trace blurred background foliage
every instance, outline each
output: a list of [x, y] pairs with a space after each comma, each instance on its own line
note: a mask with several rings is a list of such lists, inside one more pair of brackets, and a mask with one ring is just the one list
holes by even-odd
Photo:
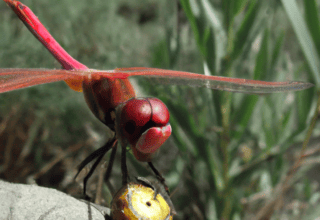
[[[291, 80], [312, 82], [316, 85], [311, 89], [294, 93], [281, 93], [263, 96], [232, 93], [180, 86], [167, 86], [154, 84], [150, 81], [134, 81], [140, 95], [158, 97], [166, 103], [171, 114], [170, 122], [173, 128], [173, 136], [163, 147], [161, 152], [154, 162], [165, 177], [172, 193], [171, 198], [178, 213], [175, 219], [313, 219], [320, 215], [318, 207], [320, 202], [319, 181], [319, 167], [320, 157], [317, 91], [319, 84], [319, 59], [320, 49], [319, 0], [272, 0], [268, 1], [248, 0], [121, 0], [117, 1], [87, 0], [52, 1], [44, 0], [23, 0], [24, 4], [31, 8], [59, 43], [75, 58], [91, 68], [100, 69], [140, 66], [166, 68], [214, 75], [271, 81], [282, 81]], [[93, 117], [86, 105], [81, 94], [70, 90], [62, 81], [7, 93], [0, 95], [0, 178], [13, 182], [31, 183], [35, 180], [37, 184], [58, 189], [74, 195], [81, 192], [81, 187], [73, 181], [77, 166], [89, 153], [101, 146], [111, 135], [107, 128]], [[0, 68], [60, 68], [59, 64], [29, 32], [7, 5], [3, 1], [0, 5]], [[111, 179], [112, 189], [105, 188], [103, 193], [106, 206], [110, 203], [112, 193], [120, 187], [120, 161], [118, 156]], [[152, 174], [145, 164], [137, 162], [129, 152], [129, 170], [131, 175], [146, 176]], [[97, 174], [88, 185], [94, 196], [98, 178]]]

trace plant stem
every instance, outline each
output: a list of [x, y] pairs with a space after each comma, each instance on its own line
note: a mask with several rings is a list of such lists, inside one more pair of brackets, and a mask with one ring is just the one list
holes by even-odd
[[287, 190], [290, 188], [291, 184], [289, 184], [289, 182], [297, 171], [301, 164], [304, 157], [304, 154], [309, 142], [311, 136], [315, 126], [318, 118], [320, 114], [320, 91], [317, 92], [318, 98], [315, 112], [313, 116], [302, 146], [299, 157], [295, 162], [289, 171], [284, 181], [279, 183], [275, 188], [274, 192], [275, 198], [270, 201], [266, 204], [264, 206], [257, 214], [255, 218], [254, 217], [255, 220], [266, 219], [267, 216], [270, 217], [279, 203], [280, 202], [282, 202], [282, 199]]
[[[222, 215], [222, 219], [229, 219], [230, 214], [232, 207], [232, 202], [231, 197], [232, 199], [229, 183], [229, 155], [228, 148], [230, 141], [230, 122], [231, 100], [232, 96], [230, 92], [223, 92], [222, 97], [221, 113], [222, 115], [222, 126], [223, 130], [221, 134], [221, 138], [220, 145], [223, 156], [223, 178], [224, 186], [223, 197], [224, 203]], [[228, 75], [231, 68], [228, 68], [228, 72], [227, 70]]]
[[296, 172], [300, 166], [304, 157], [304, 154], [305, 152], [311, 137], [313, 131], [316, 124], [318, 118], [320, 114], [320, 91], [318, 91], [317, 94], [318, 98], [316, 108], [306, 135], [304, 140], [302, 146], [299, 156], [299, 157], [289, 171], [284, 183], [284, 186], [288, 184], [289, 181], [293, 176]]

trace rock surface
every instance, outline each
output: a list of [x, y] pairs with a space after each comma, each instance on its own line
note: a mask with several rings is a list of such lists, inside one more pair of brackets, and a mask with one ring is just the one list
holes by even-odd
[[64, 193], [58, 191], [54, 189], [46, 188], [34, 185], [30, 185], [10, 183], [0, 180], [0, 220], [8, 219], [13, 220], [33, 220], [37, 219], [46, 220], [70, 219], [83, 220], [103, 220], [105, 219], [102, 213], [92, 204], [78, 200]]

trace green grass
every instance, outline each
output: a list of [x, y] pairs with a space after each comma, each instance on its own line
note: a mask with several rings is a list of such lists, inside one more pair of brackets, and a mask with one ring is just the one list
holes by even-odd
[[[172, 1], [109, 1], [93, 0], [46, 1], [26, 0], [22, 2], [29, 6], [57, 40], [70, 54], [90, 68], [103, 69], [112, 69], [116, 67], [147, 66], [189, 71], [207, 74], [273, 81], [295, 80], [315, 83], [315, 88], [295, 93], [282, 93], [265, 96], [238, 94], [177, 86], [155, 85], [148, 81], [139, 81], [139, 91], [148, 96], [156, 96], [165, 102], [171, 114], [170, 122], [173, 128], [173, 137], [164, 146], [155, 164], [167, 179], [170, 189], [174, 192], [172, 199], [178, 213], [175, 219], [262, 219], [272, 212], [272, 218], [309, 219], [317, 215], [316, 206], [319, 202], [319, 189], [314, 187], [318, 173], [315, 167], [319, 158], [315, 151], [306, 158], [307, 163], [297, 170], [293, 178], [288, 179], [288, 171], [299, 156], [293, 156], [302, 149], [302, 143], [313, 130], [308, 130], [315, 111], [318, 84], [319, 28], [317, 3], [312, 0], [304, 0], [304, 4], [296, 5], [296, 1], [225, 0], [221, 1], [197, 0], [180, 0], [180, 8]], [[73, 92], [62, 82], [1, 94], [0, 107], [2, 122], [10, 113], [12, 106], [19, 105], [19, 114], [23, 114], [22, 120], [30, 129], [32, 124], [39, 127], [37, 135], [33, 141], [35, 150], [50, 144], [64, 148], [77, 143], [84, 143], [96, 134], [97, 138], [89, 145], [97, 147], [103, 143], [107, 129], [92, 117], [80, 93]], [[0, 6], [0, 67], [43, 68], [60, 68], [58, 64], [27, 30], [8, 7], [2, 2]], [[130, 160], [131, 172], [135, 175], [145, 176], [149, 173], [137, 162]], [[288, 190], [272, 191], [287, 179]], [[115, 181], [120, 180], [120, 166], [115, 166]], [[292, 201], [308, 206], [289, 209]], [[319, 125], [315, 124], [314, 139], [318, 136]], [[280, 207], [281, 198], [284, 203]]]

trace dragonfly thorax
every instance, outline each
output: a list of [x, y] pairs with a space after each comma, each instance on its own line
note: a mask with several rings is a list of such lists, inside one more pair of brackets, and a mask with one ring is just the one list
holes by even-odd
[[112, 130], [115, 131], [115, 122], [114, 111], [118, 106], [135, 97], [135, 93], [133, 87], [128, 79], [112, 79], [100, 77], [96, 79], [92, 78], [85, 78], [82, 84], [83, 91], [85, 99], [90, 109], [97, 118], [106, 125]]

